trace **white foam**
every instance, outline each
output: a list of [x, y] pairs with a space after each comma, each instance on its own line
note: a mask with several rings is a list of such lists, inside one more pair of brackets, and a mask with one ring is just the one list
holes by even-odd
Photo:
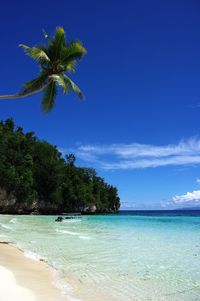
[[89, 236], [79, 234], [81, 233], [74, 232], [67, 230], [57, 229], [56, 231], [60, 233], [67, 234], [73, 236], [79, 236], [80, 239], [86, 240], [90, 240], [92, 238]]
[[89, 236], [81, 236], [83, 235], [79, 236], [80, 239], [89, 240], [93, 239]]
[[56, 270], [55, 269], [54, 278], [54, 285], [61, 290], [62, 290], [63, 295], [64, 294], [67, 294], [69, 292], [70, 288], [69, 284], [63, 279], [59, 276], [59, 272]]
[[63, 222], [70, 223], [82, 222], [82, 219], [65, 219], [67, 220], [63, 220]]
[[6, 229], [8, 230], [12, 230], [14, 229], [10, 226], [4, 224], [0, 224], [1, 227]]
[[80, 235], [80, 233], [70, 231], [66, 230], [56, 229], [56, 231], [61, 233], [70, 235], [75, 236]]
[[38, 254], [34, 252], [30, 251], [25, 251], [24, 254], [24, 256], [32, 259], [33, 260], [38, 261], [42, 260], [46, 260], [46, 258], [42, 257]]
[[5, 238], [8, 237], [4, 234], [0, 234], [0, 238]]
[[60, 271], [59, 273], [56, 269], [55, 271], [54, 276], [54, 281], [53, 283], [57, 288], [61, 290], [61, 294], [56, 301], [65, 301], [63, 300], [72, 301], [83, 301], [80, 299], [78, 299], [73, 296], [72, 295], [72, 289], [70, 285], [68, 284], [64, 278], [60, 276]]
[[17, 223], [17, 218], [14, 218], [10, 220], [10, 223], [15, 223], [13, 224]]

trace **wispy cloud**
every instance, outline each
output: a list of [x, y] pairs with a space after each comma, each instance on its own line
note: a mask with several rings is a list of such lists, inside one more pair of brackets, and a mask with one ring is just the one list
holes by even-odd
[[200, 190], [194, 190], [196, 191], [188, 192], [185, 194], [181, 195], [177, 195], [173, 197], [173, 201], [177, 204], [200, 204]]
[[80, 145], [72, 150], [76, 155], [80, 159], [86, 162], [90, 162], [96, 167], [108, 170], [121, 170], [136, 169], [153, 168], [165, 166], [174, 166], [195, 165], [200, 164], [200, 138], [191, 138], [187, 140], [182, 140], [176, 144], [165, 145], [163, 146], [151, 145], [135, 143], [129, 144], [120, 144], [102, 145], [98, 144], [88, 145]]

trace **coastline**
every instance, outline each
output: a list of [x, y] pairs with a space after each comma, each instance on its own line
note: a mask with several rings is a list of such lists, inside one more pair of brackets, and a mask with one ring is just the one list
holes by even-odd
[[53, 284], [53, 269], [44, 262], [40, 261], [36, 261], [23, 255], [23, 252], [16, 247], [4, 242], [0, 242], [0, 281], [1, 301], [13, 301], [11, 300], [19, 301], [47, 301], [55, 301], [61, 294], [61, 290]]
[[[29, 259], [45, 259], [39, 264], [50, 266], [50, 279], [48, 283], [49, 287], [54, 283], [61, 291], [56, 301], [103, 301], [126, 301], [150, 299], [155, 300], [167, 299], [179, 301], [186, 300], [199, 300], [200, 291], [199, 280], [199, 254], [200, 248], [199, 241], [200, 211], [177, 216], [166, 211], [156, 215], [152, 212], [145, 216], [139, 216], [135, 214], [108, 215], [92, 216], [79, 222], [72, 222], [55, 223], [55, 216], [22, 216], [0, 215], [0, 240], [10, 243], [12, 247], [12, 256], [16, 255], [15, 248], [19, 248], [18, 252], [22, 258], [37, 264], [37, 261]], [[18, 275], [14, 275], [18, 284], [34, 293], [34, 289], [24, 283], [18, 281]], [[6, 266], [5, 260], [0, 257], [0, 264], [9, 270], [13, 271], [13, 264]], [[6, 300], [2, 299], [0, 287], [0, 301], [18, 301], [15, 297]], [[35, 277], [41, 279], [38, 270], [29, 278]], [[14, 284], [11, 284], [7, 291], [15, 290]], [[5, 282], [4, 273], [0, 278]], [[32, 301], [30, 296], [26, 301]], [[0, 256], [3, 251], [1, 245]], [[9, 265], [11, 259], [7, 258]]]

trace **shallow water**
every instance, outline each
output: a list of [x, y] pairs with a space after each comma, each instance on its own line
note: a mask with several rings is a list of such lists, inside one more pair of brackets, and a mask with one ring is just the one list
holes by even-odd
[[200, 216], [186, 216], [186, 212], [181, 216], [173, 216], [161, 213], [144, 215], [130, 214], [110, 215], [84, 216], [82, 222], [68, 221], [60, 223], [55, 223], [55, 216], [22, 216], [0, 215], [0, 240], [9, 241], [24, 250], [26, 256], [45, 259], [59, 271], [60, 275], [59, 281], [63, 284], [66, 280], [69, 285], [66, 286], [69, 299], [75, 298], [86, 301], [118, 301], [149, 300], [158, 301], [167, 300], [176, 301], [181, 300], [200, 301]]

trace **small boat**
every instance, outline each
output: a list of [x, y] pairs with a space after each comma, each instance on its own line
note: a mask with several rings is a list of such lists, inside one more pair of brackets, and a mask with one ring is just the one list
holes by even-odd
[[54, 220], [57, 222], [62, 222], [64, 218], [60, 216], [59, 216]]
[[61, 222], [67, 220], [65, 221], [69, 220], [80, 221], [82, 220], [82, 216], [81, 213], [63, 213], [62, 216], [58, 216], [55, 220], [57, 222]]
[[82, 217], [81, 213], [69, 213], [64, 215], [66, 216], [64, 217], [66, 220], [77, 219], [82, 219]]

